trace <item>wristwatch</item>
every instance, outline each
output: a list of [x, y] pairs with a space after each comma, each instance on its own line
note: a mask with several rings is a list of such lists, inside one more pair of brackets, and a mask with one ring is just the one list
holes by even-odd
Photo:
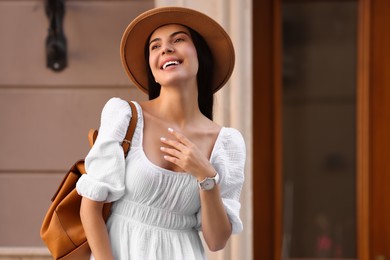
[[198, 180], [198, 185], [201, 190], [212, 190], [215, 186], [215, 185], [219, 183], [219, 175], [216, 171], [216, 175], [213, 177], [207, 177], [203, 180], [199, 182]]

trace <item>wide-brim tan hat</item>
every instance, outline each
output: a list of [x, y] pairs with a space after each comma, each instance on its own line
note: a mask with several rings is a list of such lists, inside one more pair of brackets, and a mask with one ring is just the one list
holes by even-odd
[[206, 41], [211, 51], [214, 61], [214, 73], [212, 83], [214, 93], [224, 86], [230, 77], [234, 67], [235, 59], [234, 48], [230, 38], [226, 32], [218, 23], [208, 16], [200, 12], [191, 9], [179, 7], [162, 7], [149, 10], [141, 14], [130, 23], [124, 32], [121, 43], [120, 52], [122, 63], [126, 72], [135, 85], [144, 92], [148, 94], [147, 62], [144, 56], [144, 47], [148, 38], [154, 30], [164, 25], [171, 24], [178, 24], [186, 26], [198, 32]]

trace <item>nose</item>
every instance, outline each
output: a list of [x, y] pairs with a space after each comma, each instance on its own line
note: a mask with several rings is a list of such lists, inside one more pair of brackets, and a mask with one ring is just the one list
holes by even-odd
[[163, 53], [162, 51], [163, 54], [172, 53], [174, 52], [174, 50], [172, 46], [168, 44], [166, 44], [163, 49]]

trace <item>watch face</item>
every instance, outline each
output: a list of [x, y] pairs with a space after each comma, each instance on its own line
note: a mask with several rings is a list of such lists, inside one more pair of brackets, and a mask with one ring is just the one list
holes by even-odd
[[215, 185], [215, 181], [212, 179], [206, 179], [202, 184], [203, 189], [208, 190], [209, 190], [213, 189]]

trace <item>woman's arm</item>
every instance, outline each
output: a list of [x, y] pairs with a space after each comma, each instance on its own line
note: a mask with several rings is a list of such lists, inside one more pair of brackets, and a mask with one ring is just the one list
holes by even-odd
[[83, 197], [81, 202], [80, 215], [84, 230], [85, 230], [86, 236], [93, 255], [96, 260], [114, 260], [112, 253], [107, 230], [105, 222], [102, 215], [103, 205], [105, 203], [91, 200], [85, 197]]
[[226, 244], [232, 233], [232, 229], [231, 224], [227, 215], [221, 199], [219, 185], [217, 185], [211, 190], [201, 190], [200, 192], [201, 206], [202, 210], [201, 214], [202, 222], [202, 232], [206, 243], [211, 251], [217, 251], [223, 249], [226, 245]]
[[[217, 251], [223, 249], [225, 246], [232, 233], [232, 227], [222, 201], [219, 185], [217, 185], [211, 190], [200, 190], [202, 227], [202, 230], [205, 241], [211, 251]], [[178, 141], [162, 138], [161, 141], [174, 148], [161, 147], [161, 150], [167, 154], [164, 158], [169, 161], [175, 164], [187, 172], [189, 172], [200, 181], [204, 180], [207, 177], [214, 177], [216, 173], [215, 170], [209, 161], [190, 140], [183, 135], [169, 128], [169, 132], [173, 134]]]

